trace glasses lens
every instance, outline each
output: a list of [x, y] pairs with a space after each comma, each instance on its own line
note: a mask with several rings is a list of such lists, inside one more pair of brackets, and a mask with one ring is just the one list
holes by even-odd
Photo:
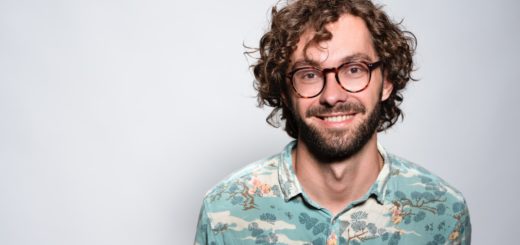
[[311, 97], [317, 95], [322, 89], [324, 80], [322, 72], [314, 68], [311, 67], [307, 68], [302, 68], [297, 70], [293, 75], [292, 81], [294, 88], [301, 96], [307, 97]]
[[370, 77], [370, 71], [367, 65], [363, 63], [347, 63], [339, 68], [338, 75], [339, 80], [342, 86], [349, 91], [354, 92], [361, 90], [368, 84]]

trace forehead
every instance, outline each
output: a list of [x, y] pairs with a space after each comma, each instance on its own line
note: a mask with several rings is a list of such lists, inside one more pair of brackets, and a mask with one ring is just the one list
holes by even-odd
[[301, 36], [296, 49], [291, 58], [291, 64], [307, 61], [317, 63], [323, 67], [336, 66], [344, 60], [352, 56], [366, 56], [372, 61], [376, 60], [377, 56], [373, 46], [371, 35], [362, 18], [347, 14], [343, 14], [337, 21], [326, 25], [325, 27], [332, 35], [332, 39], [324, 41], [316, 45], [311, 45], [305, 50], [306, 54], [304, 56], [304, 47], [315, 35], [315, 30], [308, 30]]

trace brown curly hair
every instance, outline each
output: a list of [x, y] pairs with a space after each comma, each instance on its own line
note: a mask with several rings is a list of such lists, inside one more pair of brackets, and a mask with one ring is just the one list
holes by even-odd
[[[405, 87], [409, 80], [415, 80], [410, 76], [413, 69], [413, 56], [417, 42], [415, 36], [410, 32], [402, 30], [401, 23], [393, 23], [380, 6], [376, 6], [370, 0], [298, 0], [294, 1], [288, 0], [286, 5], [278, 10], [275, 5], [271, 11], [271, 27], [261, 38], [259, 48], [248, 53], [259, 52], [259, 57], [256, 63], [252, 65], [254, 75], [256, 79], [254, 86], [258, 93], [257, 98], [259, 107], [266, 105], [274, 108], [266, 120], [271, 126], [280, 127], [280, 120], [285, 120], [285, 130], [292, 138], [297, 138], [298, 130], [296, 121], [291, 111], [290, 102], [283, 99], [289, 96], [288, 85], [286, 81], [287, 70], [291, 62], [290, 58], [296, 48], [301, 36], [307, 29], [315, 30], [314, 36], [305, 47], [332, 39], [332, 34], [324, 27], [329, 23], [335, 22], [343, 14], [348, 14], [362, 18], [371, 34], [374, 48], [383, 63], [386, 79], [393, 84], [393, 89], [388, 99], [382, 102], [382, 111], [377, 130], [379, 132], [387, 129], [394, 125], [402, 113], [399, 106], [403, 99], [401, 92]], [[281, 116], [277, 115], [281, 109]]]

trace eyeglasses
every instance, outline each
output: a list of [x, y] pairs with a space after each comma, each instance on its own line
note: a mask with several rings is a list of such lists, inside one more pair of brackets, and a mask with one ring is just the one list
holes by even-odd
[[326, 82], [326, 75], [331, 72], [333, 72], [338, 83], [343, 89], [351, 93], [355, 93], [360, 92], [367, 88], [371, 79], [371, 74], [373, 70], [382, 65], [382, 60], [373, 63], [359, 62], [347, 62], [337, 67], [322, 69], [310, 66], [298, 68], [289, 73], [287, 77], [291, 79], [292, 86], [297, 95], [303, 98], [312, 98], [318, 96], [324, 89]]

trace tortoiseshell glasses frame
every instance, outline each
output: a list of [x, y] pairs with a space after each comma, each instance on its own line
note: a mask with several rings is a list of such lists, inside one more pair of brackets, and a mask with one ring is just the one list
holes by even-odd
[[382, 65], [382, 61], [381, 60], [371, 63], [365, 62], [363, 61], [349, 62], [344, 63], [337, 67], [327, 68], [323, 69], [312, 66], [308, 66], [297, 68], [290, 72], [287, 77], [291, 82], [293, 89], [300, 98], [312, 98], [318, 96], [323, 90], [326, 84], [327, 80], [326, 81], [327, 74], [332, 72], [335, 74], [336, 82], [346, 91], [353, 93], [357, 93], [366, 89], [370, 83], [372, 71]]

